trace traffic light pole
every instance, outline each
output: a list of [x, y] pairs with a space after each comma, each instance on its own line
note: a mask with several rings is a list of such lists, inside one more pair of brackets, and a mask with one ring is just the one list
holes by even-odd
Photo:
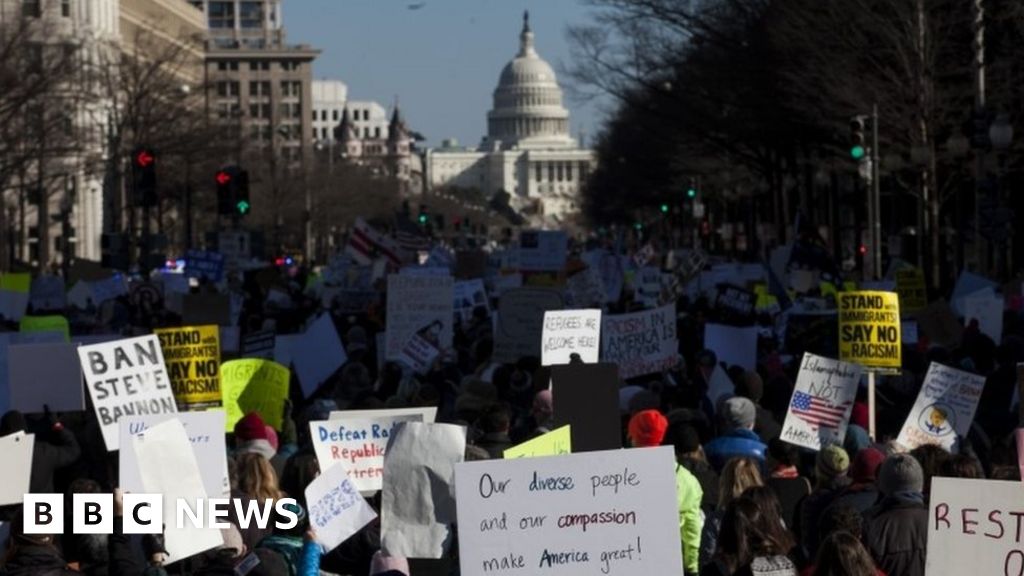
[[879, 116], [877, 102], [872, 107], [872, 178], [869, 205], [869, 214], [874, 213], [871, 217], [871, 253], [872, 265], [876, 278], [883, 276], [881, 268], [881, 217], [880, 194], [880, 162], [879, 139]]

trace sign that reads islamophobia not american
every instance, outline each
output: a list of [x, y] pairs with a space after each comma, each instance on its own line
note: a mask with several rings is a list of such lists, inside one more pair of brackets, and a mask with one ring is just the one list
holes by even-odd
[[154, 330], [159, 339], [164, 358], [168, 368], [173, 392], [180, 409], [185, 410], [203, 409], [220, 406], [222, 401], [219, 367], [220, 357], [219, 326], [214, 325], [205, 326], [173, 328]]
[[177, 409], [158, 339], [155, 334], [80, 347], [78, 353], [86, 383], [108, 452], [119, 450], [119, 436], [118, 421], [125, 416], [176, 413]]
[[838, 299], [839, 354], [841, 361], [860, 364], [870, 370], [890, 372], [897, 372], [901, 365], [901, 348], [899, 303], [897, 294], [892, 292], [871, 291], [839, 292]]

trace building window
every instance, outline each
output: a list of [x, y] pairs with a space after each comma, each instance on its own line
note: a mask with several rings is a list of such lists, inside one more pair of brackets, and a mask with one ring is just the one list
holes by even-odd
[[554, 168], [554, 163], [549, 162], [548, 165], [548, 181], [551, 182], [555, 181]]
[[255, 61], [250, 61], [249, 66], [250, 71], [269, 71], [269, 61], [257, 61], [253, 60]]
[[339, 112], [336, 108], [332, 113], [332, 117], [333, 121], [337, 122], [339, 119]]
[[210, 28], [218, 29], [235, 28], [234, 9], [234, 3], [229, 1], [211, 1], [209, 4], [209, 22]]
[[379, 139], [380, 137], [381, 139], [381, 129], [379, 126], [374, 128], [374, 137]]
[[566, 181], [572, 182], [573, 178], [573, 162], [569, 162], [565, 164], [566, 174]]
[[287, 71], [293, 71], [299, 69], [299, 60], [285, 60], [281, 62], [281, 66], [282, 70]]
[[266, 81], [250, 81], [249, 88], [250, 97], [270, 97], [270, 82]]
[[254, 1], [244, 1], [240, 3], [240, 11], [239, 18], [241, 28], [248, 29], [259, 28], [263, 28], [263, 6], [262, 2]]
[[22, 15], [25, 17], [40, 17], [41, 13], [40, 0], [23, 0], [22, 5]]
[[222, 61], [218, 63], [218, 71], [238, 71], [238, 61]]
[[557, 181], [561, 182], [562, 180], [563, 182], [563, 165], [560, 161], [558, 164], [557, 162]]
[[223, 82], [218, 82], [217, 87], [217, 94], [221, 97], [237, 97], [239, 94], [239, 82], [225, 81]]
[[71, 17], [71, 0], [61, 0], [61, 15], [64, 17]]
[[542, 182], [542, 166], [540, 163], [536, 163], [535, 166], [535, 178], [536, 182]]

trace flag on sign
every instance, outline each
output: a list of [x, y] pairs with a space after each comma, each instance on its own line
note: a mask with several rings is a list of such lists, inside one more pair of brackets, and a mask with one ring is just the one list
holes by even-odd
[[396, 240], [400, 249], [407, 254], [414, 256], [419, 252], [429, 251], [431, 247], [430, 240], [419, 228], [419, 227], [407, 218], [396, 218]]
[[400, 248], [392, 240], [376, 231], [361, 218], [358, 218], [350, 234], [346, 248], [346, 253], [354, 259], [359, 265], [371, 265], [376, 257], [381, 256], [385, 257], [392, 265], [397, 267], [401, 265]]
[[815, 427], [837, 428], [844, 422], [847, 407], [851, 404], [850, 400], [840, 405], [834, 405], [823, 399], [808, 393], [797, 391], [793, 396], [791, 410], [796, 417]]

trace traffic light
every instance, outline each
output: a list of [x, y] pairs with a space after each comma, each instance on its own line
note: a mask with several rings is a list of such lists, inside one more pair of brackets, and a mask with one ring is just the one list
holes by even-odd
[[696, 179], [690, 179], [689, 184], [687, 188], [686, 194], [688, 199], [692, 199], [696, 198], [698, 190], [697, 191]]
[[157, 202], [156, 154], [150, 147], [140, 146], [135, 149], [132, 154], [132, 165], [133, 187], [136, 204], [140, 206], [155, 206]]
[[865, 130], [867, 116], [863, 115], [859, 115], [851, 118], [850, 125], [851, 134], [850, 149], [850, 155], [852, 159], [859, 161], [866, 159], [867, 153]]
[[669, 211], [669, 205], [666, 203], [662, 203], [660, 206], [660, 210], [663, 214], [667, 214]]
[[249, 197], [249, 173], [245, 170], [241, 170], [238, 174], [235, 180], [236, 185], [235, 188], [234, 202], [235, 212], [240, 216], [246, 216], [251, 209]]
[[217, 191], [218, 207], [218, 215], [230, 215], [234, 213], [235, 183], [238, 175], [238, 171], [237, 167], [229, 166], [218, 171], [215, 176], [215, 182]]
[[418, 223], [422, 226], [426, 226], [429, 221], [429, 216], [427, 210], [425, 206], [421, 206], [420, 211], [418, 217]]

